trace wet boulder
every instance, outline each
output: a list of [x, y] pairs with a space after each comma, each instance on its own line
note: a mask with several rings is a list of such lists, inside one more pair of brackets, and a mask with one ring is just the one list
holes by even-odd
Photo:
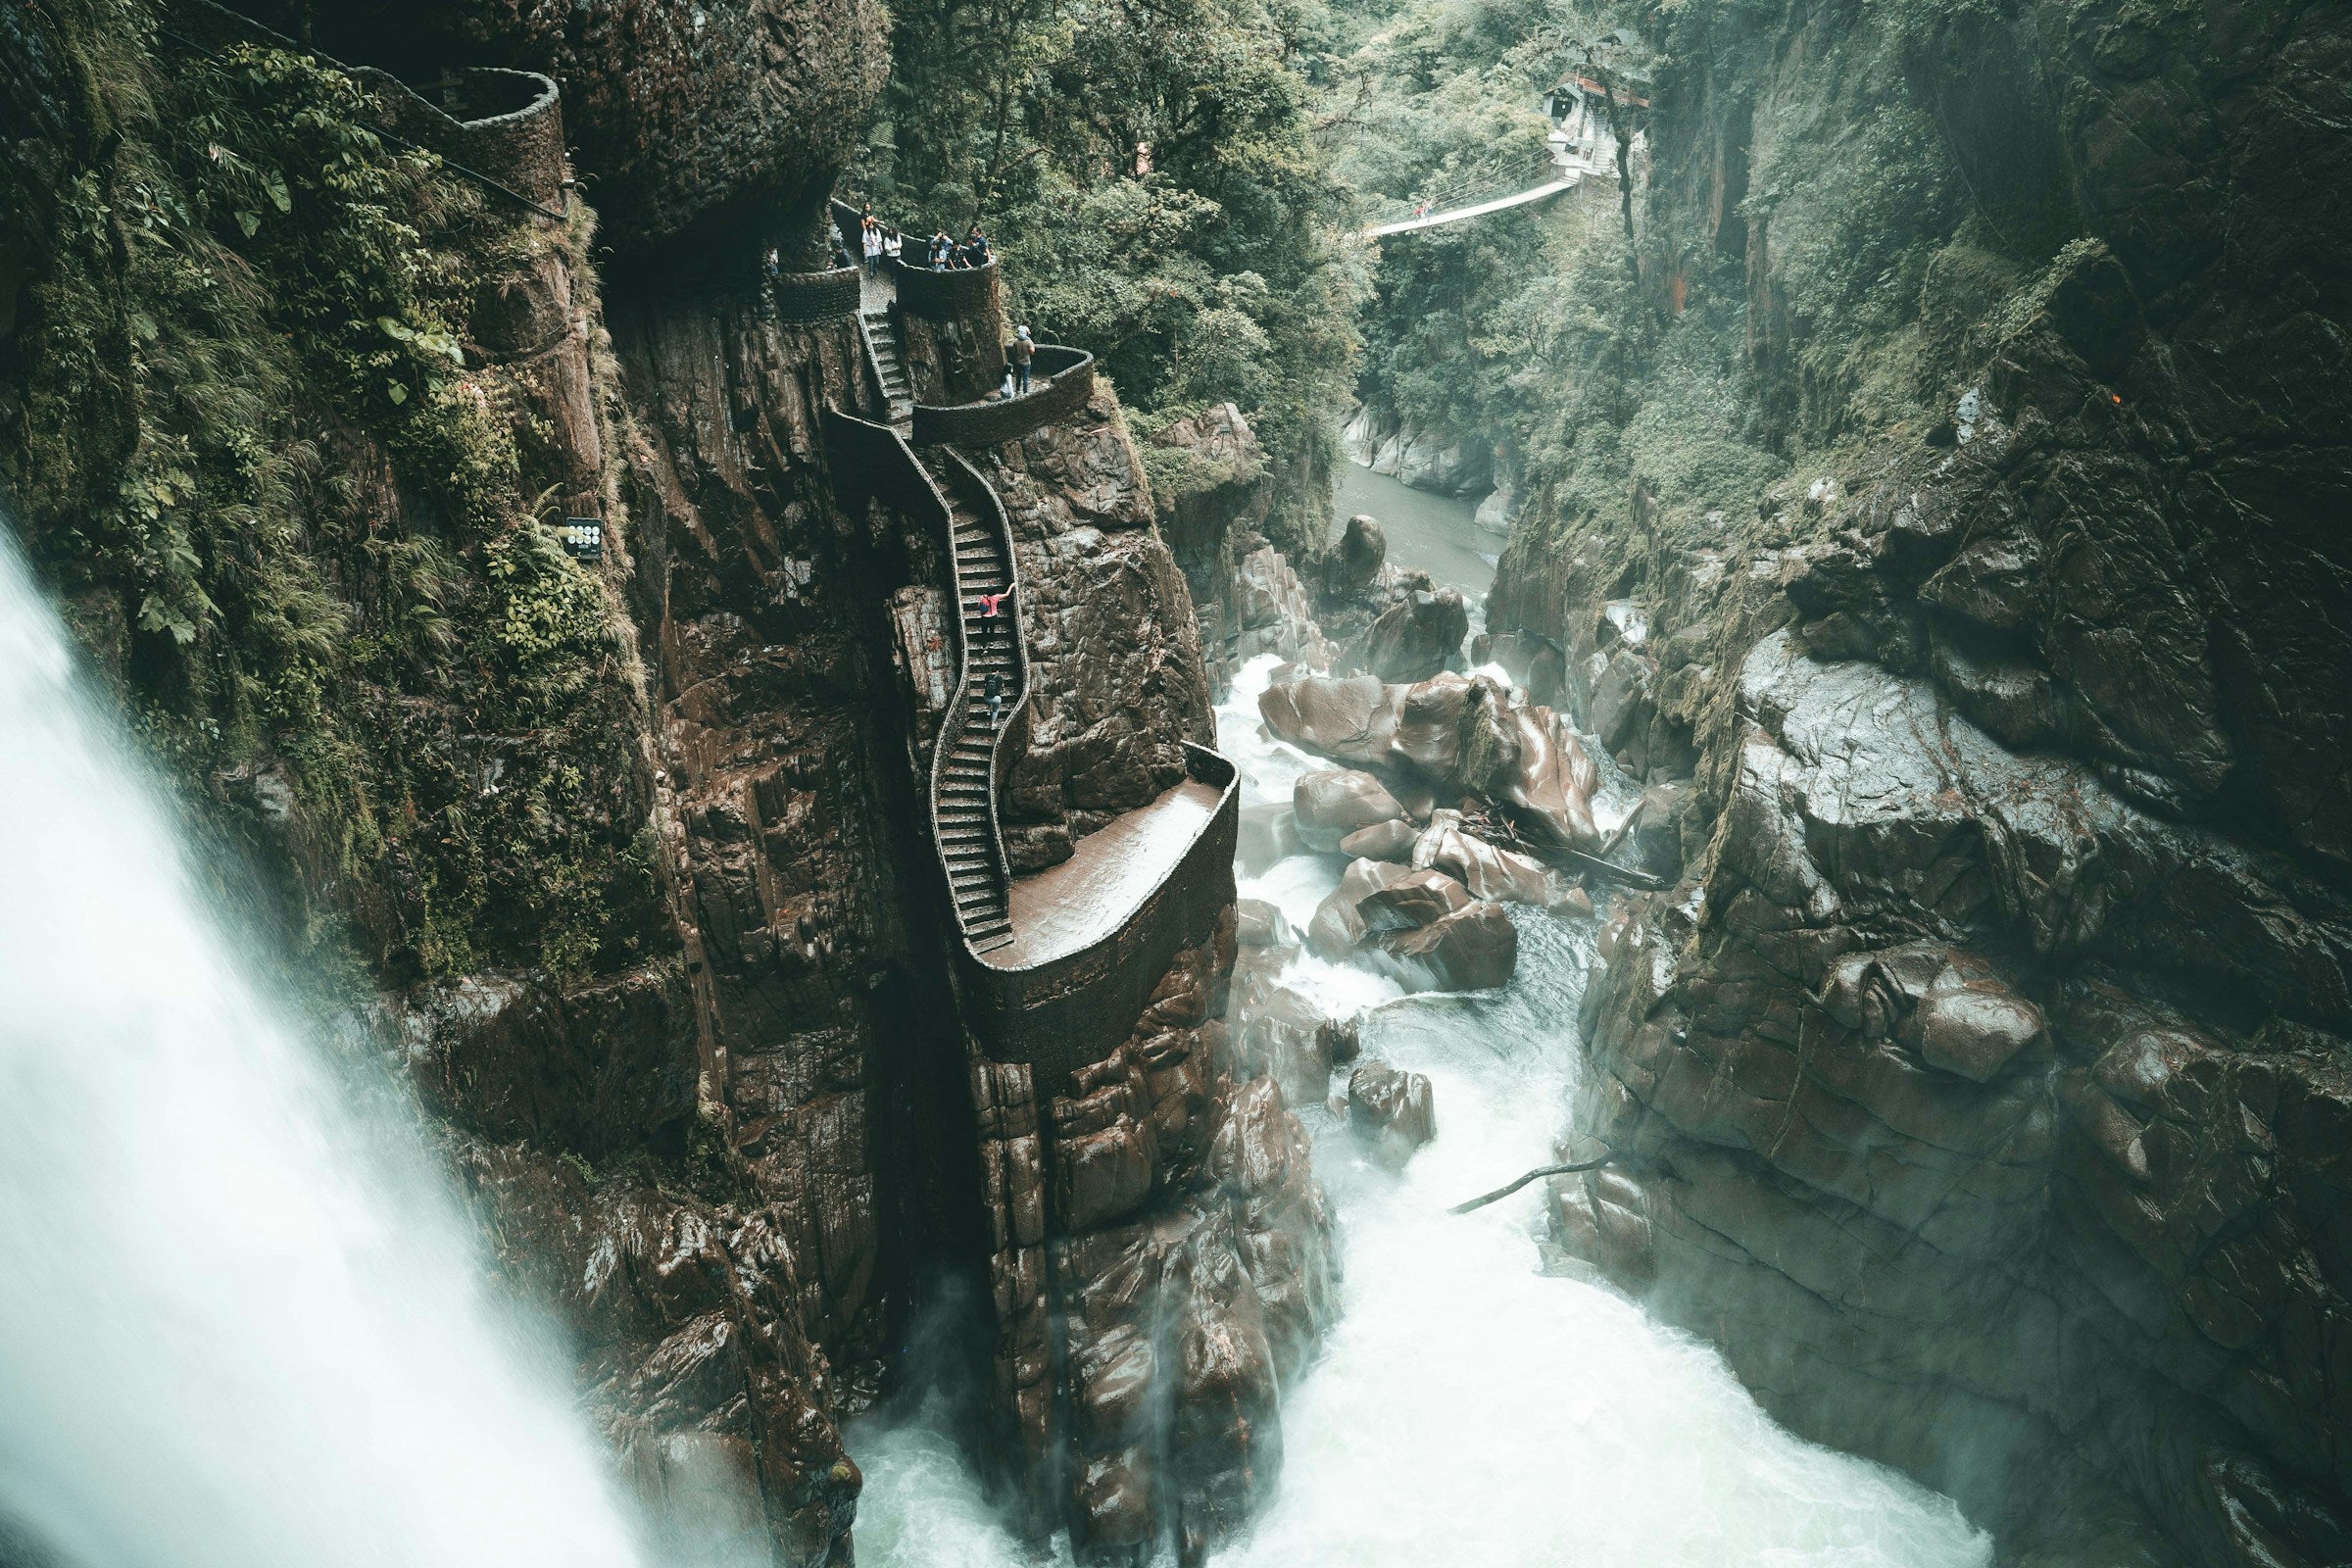
[[1359, 858], [1348, 866], [1338, 888], [1324, 899], [1310, 922], [1305, 940], [1310, 951], [1329, 961], [1344, 961], [1364, 938], [1365, 926], [1358, 906], [1369, 894], [1411, 875], [1410, 867]]
[[1376, 580], [1386, 560], [1385, 530], [1373, 516], [1359, 513], [1348, 519], [1339, 542], [1329, 558], [1327, 581], [1329, 595], [1335, 599], [1352, 598], [1367, 591]]
[[1402, 817], [1403, 808], [1376, 776], [1354, 769], [1326, 769], [1301, 774], [1294, 788], [1294, 813], [1299, 839], [1307, 848], [1323, 851], [1337, 850], [1342, 839], [1356, 830]]
[[1513, 708], [1505, 718], [1514, 733], [1510, 766], [1500, 777], [1489, 777], [1485, 787], [1497, 799], [1517, 808], [1515, 815], [1523, 831], [1543, 833], [1559, 846], [1590, 850], [1600, 842], [1590, 804], [1599, 785], [1598, 767], [1564, 715], [1540, 705]]
[[1438, 869], [1457, 881], [1474, 898], [1517, 902], [1546, 907], [1559, 901], [1563, 891], [1545, 867], [1531, 857], [1491, 844], [1464, 829], [1460, 812], [1441, 808], [1417, 837], [1409, 860], [1416, 869]]
[[1349, 857], [1404, 863], [1410, 862], [1415, 845], [1420, 835], [1409, 822], [1399, 818], [1357, 830], [1344, 837], [1338, 846], [1340, 853]]
[[1402, 691], [1369, 675], [1338, 678], [1300, 672], [1272, 683], [1258, 699], [1260, 715], [1270, 733], [1288, 743], [1338, 760], [1361, 765], [1390, 763]]
[[1481, 900], [1412, 930], [1383, 933], [1370, 951], [1378, 955], [1380, 966], [1411, 991], [1464, 991], [1491, 989], [1507, 983], [1516, 969], [1517, 931], [1500, 903]]
[[1401, 1070], [1381, 1062], [1368, 1061], [1356, 1067], [1348, 1079], [1347, 1105], [1351, 1130], [1370, 1145], [1377, 1160], [1398, 1167], [1416, 1151], [1434, 1140], [1437, 1132], [1432, 1086], [1425, 1075]]
[[1356, 914], [1366, 936], [1378, 938], [1394, 933], [1419, 929], [1467, 906], [1473, 900], [1459, 882], [1440, 871], [1425, 868], [1412, 870], [1364, 896], [1356, 905]]
[[1297, 946], [1298, 936], [1279, 906], [1267, 901], [1246, 898], [1236, 901], [1236, 940], [1244, 948], [1286, 948]]
[[1920, 1054], [1932, 1065], [1983, 1084], [1990, 1081], [2042, 1033], [2043, 1019], [2038, 1007], [1992, 978], [1967, 979], [1948, 966], [1931, 987], [1918, 1013]]
[[1287, 1102], [1311, 1104], [1323, 1098], [1331, 1070], [1329, 1021], [1313, 1001], [1290, 987], [1271, 984], [1243, 999], [1236, 1044], [1236, 1072], [1244, 1080], [1269, 1076], [1281, 1086]]
[[1468, 632], [1468, 609], [1459, 591], [1415, 589], [1381, 613], [1367, 630], [1354, 651], [1357, 663], [1382, 681], [1410, 683], [1434, 676], [1457, 662]]

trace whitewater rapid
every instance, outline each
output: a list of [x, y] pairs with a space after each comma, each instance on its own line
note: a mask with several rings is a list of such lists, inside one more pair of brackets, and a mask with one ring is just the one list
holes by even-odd
[[606, 1462], [570, 1405], [548, 1343], [483, 1293], [484, 1258], [411, 1122], [358, 1111], [314, 1050], [250, 977], [114, 719], [82, 690], [65, 635], [0, 526], [0, 1559], [13, 1537], [38, 1544], [34, 1562], [123, 1568], [618, 1568], [638, 1561], [626, 1518], [606, 1491]]
[[[1799, 1441], [1767, 1418], [1708, 1347], [1657, 1325], [1609, 1289], [1543, 1273], [1535, 1237], [1542, 1186], [1463, 1217], [1445, 1209], [1550, 1158], [1577, 1067], [1576, 1006], [1592, 954], [1592, 924], [1521, 910], [1519, 971], [1498, 994], [1406, 999], [1386, 979], [1302, 956], [1285, 978], [1342, 1016], [1361, 1009], [1364, 1054], [1431, 1076], [1440, 1135], [1395, 1176], [1364, 1160], [1347, 1129], [1320, 1107], [1303, 1108], [1343, 1235], [1345, 1311], [1317, 1361], [1283, 1397], [1284, 1465], [1278, 1498], [1245, 1539], [1215, 1555], [1216, 1568], [1984, 1568], [1992, 1548], [1949, 1501], [1882, 1467]], [[850, 1443], [866, 1475], [857, 1542], [865, 1568], [1020, 1568], [1037, 1560], [997, 1523], [956, 1447], [918, 1412], [854, 1425]], [[1275, 661], [1262, 658], [1245, 670], [1218, 715], [1221, 748], [1244, 771], [1245, 802], [1289, 801], [1297, 774], [1321, 762], [1260, 734], [1255, 701]], [[1241, 884], [1242, 895], [1278, 902], [1300, 927], [1340, 873], [1332, 858], [1298, 855]]]

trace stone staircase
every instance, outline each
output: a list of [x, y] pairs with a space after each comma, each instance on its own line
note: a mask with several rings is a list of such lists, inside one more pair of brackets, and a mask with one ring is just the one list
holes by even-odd
[[989, 674], [999, 675], [1007, 722], [1025, 697], [1021, 661], [1014, 648], [1019, 632], [1015, 608], [1008, 603], [995, 623], [982, 619], [980, 595], [1002, 592], [1012, 582], [1007, 540], [995, 517], [973, 503], [985, 481], [941, 449], [931, 449], [920, 458], [950, 505], [954, 569], [956, 577], [965, 656], [959, 704], [952, 704], [934, 770], [934, 825], [952, 893], [968, 941], [976, 952], [992, 951], [1012, 941], [1005, 869], [999, 851], [993, 805], [993, 757], [997, 733], [985, 692]]
[[892, 426], [904, 432], [911, 426], [914, 400], [897, 327], [891, 314], [888, 295], [869, 295], [860, 308], [861, 325], [878, 369]]

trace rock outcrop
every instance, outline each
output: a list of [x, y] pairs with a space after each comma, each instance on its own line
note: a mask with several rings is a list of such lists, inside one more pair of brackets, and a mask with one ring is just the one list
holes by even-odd
[[[1956, 1495], [2021, 1562], [2182, 1564], [2331, 1562], [2352, 1539], [2352, 1406], [2334, 1367], [2347, 1308], [2336, 1129], [2352, 1111], [2352, 911], [2337, 734], [2352, 697], [2342, 558], [2315, 530], [2340, 508], [2340, 344], [2346, 309], [2328, 299], [2343, 226], [2310, 203], [2311, 182], [2346, 168], [2342, 134], [2321, 128], [2303, 60], [2343, 56], [2342, 26], [2314, 10], [2187, 12], [2139, 24], [2100, 5], [2024, 7], [2009, 21], [1936, 24], [1937, 143], [2014, 237], [2054, 207], [2069, 224], [1980, 318], [1973, 368], [1936, 395], [1940, 415], [1793, 472], [1759, 495], [1757, 524], [1632, 490], [1627, 527], [1534, 527], [1528, 497], [1489, 611], [1494, 626], [1562, 648], [1567, 706], [1644, 783], [1641, 858], [1680, 886], [1624, 900], [1607, 919], [1582, 1020], [1589, 1061], [1573, 1115], [1619, 1162], [1553, 1185], [1554, 1239], [1723, 1350], [1770, 1410], [1804, 1433], [1892, 1461]], [[1754, 312], [1739, 345], [1783, 430], [1823, 391], [1788, 292], [1801, 264], [1784, 237], [1820, 216], [1801, 192], [1742, 229], [1721, 196], [1806, 83], [1791, 33], [1823, 42], [1819, 16], [1767, 25], [1652, 125], [1659, 239], [1737, 255]], [[1959, 106], [1999, 88], [2000, 123]], [[2243, 253], [2217, 240], [2244, 226], [2263, 236]]]
[[[1271, 1078], [1239, 1079], [1224, 1011], [1233, 935], [1179, 956], [1126, 1042], [1058, 1097], [978, 1071], [954, 976], [956, 934], [919, 787], [950, 682], [945, 541], [898, 516], [827, 445], [826, 411], [877, 408], [854, 315], [789, 319], [762, 279], [764, 249], [803, 247], [882, 69], [872, 6], [644, 4], [314, 8], [321, 45], [430, 78], [446, 64], [490, 59], [552, 70], [619, 270], [604, 292], [559, 129], [538, 138], [537, 210], [456, 170], [373, 152], [362, 129], [434, 107], [277, 52], [217, 78], [135, 26], [102, 40], [45, 11], [0, 26], [0, 83], [17, 125], [0, 152], [0, 207], [27, 221], [0, 250], [0, 474], [26, 541], [111, 682], [134, 696], [206, 812], [254, 862], [254, 903], [333, 981], [318, 1005], [415, 1084], [494, 1245], [502, 1284], [544, 1298], [572, 1328], [586, 1406], [662, 1542], [804, 1568], [848, 1562], [859, 1477], [837, 1436], [942, 1296], [1001, 1298], [998, 1408], [1031, 1447], [989, 1441], [1052, 1526], [1078, 1517], [1092, 1555], [1168, 1523], [1197, 1551], [1235, 1529], [1277, 1476], [1275, 1398], [1330, 1314], [1330, 1245], [1301, 1132]], [[1012, 515], [1034, 676], [1009, 829], [1031, 866], [1185, 776], [1182, 743], [1208, 738], [1208, 689], [1191, 602], [1108, 389], [1077, 417], [980, 458]], [[166, 275], [107, 243], [103, 192], [135, 175], [176, 211], [225, 213], [215, 172], [183, 97], [228, 91], [295, 187], [257, 223], [190, 224]], [[107, 518], [149, 478], [184, 582], [160, 586]], [[1045, 1348], [1049, 1310], [1077, 1313], [1073, 1382]], [[542, 525], [543, 509], [598, 524], [599, 552]], [[1090, 1413], [1071, 1434], [1035, 1424], [1069, 1396]], [[1136, 1337], [1166, 1373], [1127, 1386]]]
[[1376, 1160], [1399, 1167], [1420, 1148], [1435, 1140], [1437, 1127], [1432, 1087], [1426, 1075], [1397, 1069], [1382, 1062], [1364, 1062], [1349, 1075], [1346, 1101], [1350, 1126], [1369, 1146]]

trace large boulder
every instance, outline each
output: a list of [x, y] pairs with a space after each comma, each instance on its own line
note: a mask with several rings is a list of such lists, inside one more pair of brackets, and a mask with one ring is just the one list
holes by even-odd
[[1436, 1133], [1433, 1091], [1428, 1077], [1372, 1060], [1356, 1067], [1349, 1077], [1347, 1103], [1350, 1128], [1371, 1147], [1375, 1158], [1393, 1166], [1401, 1165], [1416, 1151], [1434, 1140]]
[[1591, 850], [1599, 840], [1591, 806], [1600, 780], [1595, 762], [1564, 714], [1543, 706], [1513, 702], [1510, 691], [1493, 677], [1442, 672], [1408, 686], [1383, 682], [1371, 676], [1335, 677], [1298, 671], [1270, 685], [1257, 702], [1267, 731], [1290, 744], [1383, 775], [1410, 814], [1418, 815], [1416, 786], [1441, 800], [1453, 801], [1467, 793], [1486, 794], [1509, 806], [1524, 830], [1565, 847]]
[[1378, 965], [1411, 991], [1464, 991], [1491, 989], [1507, 983], [1515, 970], [1518, 932], [1501, 905], [1491, 900], [1472, 903], [1415, 929], [1382, 933], [1367, 951], [1377, 955]]
[[1369, 514], [1358, 514], [1349, 518], [1329, 560], [1326, 590], [1333, 599], [1352, 598], [1367, 591], [1378, 577], [1386, 560], [1385, 533], [1378, 521]]
[[1364, 938], [1365, 926], [1358, 906], [1368, 895], [1413, 874], [1409, 867], [1360, 858], [1349, 865], [1337, 889], [1322, 901], [1310, 922], [1305, 940], [1309, 951], [1329, 961], [1344, 961]]
[[1338, 848], [1342, 839], [1362, 828], [1401, 818], [1404, 808], [1378, 779], [1366, 771], [1329, 768], [1302, 774], [1294, 785], [1294, 812], [1299, 840], [1308, 848], [1327, 852]]
[[1387, 682], [1411, 682], [1425, 679], [1457, 663], [1468, 632], [1468, 609], [1460, 593], [1454, 589], [1413, 590], [1379, 615], [1354, 651], [1357, 662], [1375, 677]]
[[1493, 845], [1464, 829], [1460, 812], [1440, 808], [1419, 835], [1411, 852], [1410, 862], [1416, 868], [1435, 868], [1459, 882], [1476, 899], [1503, 900], [1547, 907], [1558, 901], [1564, 891], [1544, 865], [1527, 856]]
[[1395, 732], [1404, 688], [1391, 686], [1372, 676], [1334, 677], [1298, 672], [1289, 679], [1273, 682], [1258, 698], [1259, 712], [1269, 731], [1283, 741], [1336, 760], [1360, 765], [1393, 765]]
[[1244, 1078], [1271, 1077], [1280, 1085], [1287, 1102], [1303, 1104], [1322, 1102], [1331, 1072], [1329, 1021], [1318, 1005], [1300, 992], [1286, 986], [1268, 985], [1244, 998], [1237, 1040], [1237, 1074]]
[[1473, 902], [1470, 895], [1459, 882], [1440, 871], [1415, 868], [1365, 895], [1356, 905], [1356, 914], [1366, 936], [1377, 939], [1392, 933], [1419, 929], [1460, 909]]
[[1409, 863], [1420, 834], [1409, 821], [1399, 818], [1375, 824], [1348, 834], [1338, 844], [1339, 852], [1350, 858]]
[[1236, 901], [1236, 941], [1243, 948], [1286, 949], [1297, 946], [1298, 935], [1280, 907], [1265, 900], [1243, 898]]

